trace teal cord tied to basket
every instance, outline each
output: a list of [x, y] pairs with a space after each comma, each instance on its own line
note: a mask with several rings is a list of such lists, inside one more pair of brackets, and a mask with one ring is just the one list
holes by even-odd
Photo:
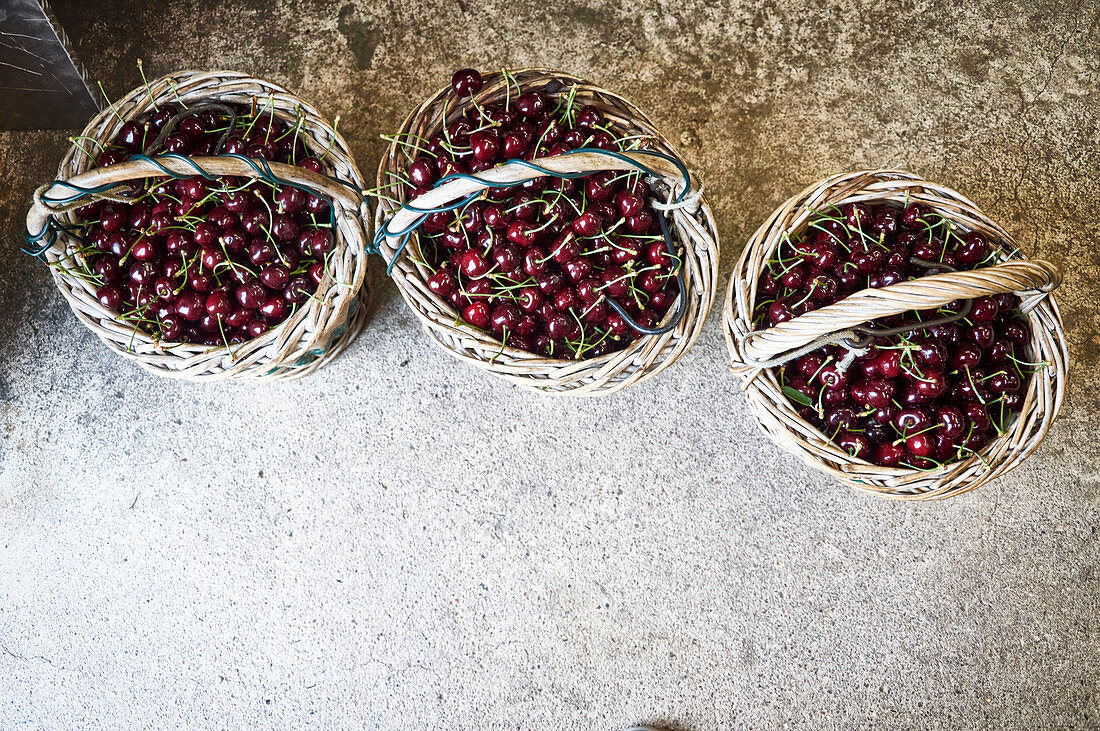
[[[434, 190], [454, 180], [466, 180], [479, 185], [482, 189], [469, 194], [452, 203], [430, 208], [423, 208], [403, 202], [399, 204], [402, 209], [419, 215], [413, 223], [398, 231], [389, 231], [390, 218], [376, 230], [370, 251], [381, 255], [383, 240], [400, 237], [400, 242], [387, 266], [387, 274], [391, 273], [413, 233], [420, 228], [431, 214], [451, 211], [464, 207], [481, 196], [484, 189], [502, 187], [500, 182], [492, 181], [467, 173], [454, 173], [439, 180], [433, 186]], [[667, 154], [650, 150], [631, 150], [632, 155], [646, 155], [658, 158], [673, 165], [683, 177], [683, 188], [667, 206], [655, 207], [668, 254], [676, 259], [673, 239], [667, 219], [672, 210], [687, 202], [691, 184], [690, 174], [683, 162]], [[646, 335], [659, 335], [673, 330], [682, 320], [686, 310], [686, 284], [682, 265], [677, 268], [678, 304], [677, 311], [668, 324], [658, 327], [646, 327], [637, 323], [623, 306], [610, 297], [605, 300], [634, 330]], [[622, 161], [654, 178], [662, 177], [655, 170], [624, 153], [605, 149], [584, 147], [564, 152], [562, 156], [583, 153], [594, 153]], [[590, 176], [592, 172], [563, 172], [551, 170], [530, 160], [513, 158], [497, 166], [515, 165], [525, 167], [540, 175], [568, 179], [578, 179]]]
[[[35, 191], [34, 198], [55, 213], [66, 212], [98, 200], [125, 202], [133, 198], [134, 191], [131, 184], [109, 183], [97, 186], [81, 186], [65, 180], [55, 180]], [[211, 181], [222, 177], [211, 173], [190, 157], [176, 153], [164, 153], [156, 156], [135, 153], [127, 160], [148, 162], [166, 176], [176, 179], [186, 179], [197, 175]], [[332, 198], [306, 186], [280, 177], [273, 172], [268, 161], [262, 158], [252, 158], [236, 153], [224, 153], [207, 157], [235, 159], [246, 163], [255, 174], [256, 178], [275, 186], [290, 186], [308, 194], [320, 197], [329, 204], [329, 226], [334, 228], [336, 224]], [[26, 254], [40, 258], [55, 244], [59, 230], [82, 240], [75, 227], [60, 223], [51, 216], [39, 232], [27, 231], [24, 236], [25, 245], [22, 250]], [[344, 186], [361, 202], [365, 200], [361, 191], [352, 184], [335, 177], [323, 175], [327, 179]], [[184, 163], [194, 172], [189, 174], [176, 172], [166, 167], [161, 160], [172, 160]], [[50, 196], [50, 192], [57, 187], [68, 189], [71, 193], [67, 195]]]

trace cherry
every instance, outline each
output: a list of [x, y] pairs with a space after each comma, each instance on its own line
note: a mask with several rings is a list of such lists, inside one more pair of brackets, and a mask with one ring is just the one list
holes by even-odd
[[451, 81], [451, 85], [456, 96], [461, 97], [472, 96], [481, 90], [483, 84], [481, 75], [477, 70], [470, 68], [457, 70], [453, 75]]
[[216, 290], [207, 296], [205, 303], [205, 307], [207, 314], [223, 319], [230, 314], [232, 307], [229, 297], [224, 291]]
[[565, 311], [577, 307], [580, 303], [575, 290], [569, 287], [563, 287], [553, 294], [552, 300], [554, 308], [559, 311]]
[[547, 296], [552, 296], [565, 285], [564, 279], [559, 271], [550, 269], [546, 269], [536, 277], [536, 283], [541, 293]]
[[176, 314], [166, 314], [160, 318], [160, 331], [161, 339], [172, 342], [180, 341], [184, 333], [183, 320]]
[[309, 251], [314, 256], [319, 257], [323, 257], [335, 250], [336, 242], [331, 230], [324, 228], [318, 228], [311, 233]]
[[500, 153], [501, 149], [501, 145], [499, 137], [493, 131], [481, 131], [475, 133], [470, 136], [470, 143], [473, 155], [477, 160], [484, 161], [492, 161], [496, 159]]
[[767, 311], [769, 321], [773, 325], [779, 324], [793, 319], [794, 315], [786, 301], [776, 301], [771, 304]]
[[97, 299], [104, 308], [111, 310], [115, 310], [119, 309], [123, 301], [121, 290], [117, 286], [108, 284], [97, 289], [96, 294]]
[[285, 318], [288, 310], [287, 302], [284, 297], [270, 297], [260, 306], [259, 311], [268, 321], [280, 321]]
[[424, 157], [418, 157], [410, 166], [408, 170], [408, 174], [410, 181], [416, 189], [425, 189], [431, 186], [437, 177], [437, 170], [431, 161]]
[[629, 229], [632, 233], [639, 234], [643, 234], [647, 232], [653, 224], [653, 219], [648, 210], [643, 210], [642, 212], [632, 216], [628, 216], [624, 218]]
[[[855, 409], [849, 406], [840, 406], [826, 412], [824, 422], [831, 430], [840, 429], [848, 429], [856, 427], [859, 422], [859, 414]], [[807, 383], [794, 381], [790, 386], [812, 400], [816, 395], [812, 388]]]
[[854, 400], [870, 408], [877, 409], [882, 409], [889, 405], [895, 391], [894, 382], [881, 378], [862, 381], [851, 386], [851, 395]]
[[464, 308], [462, 314], [464, 320], [475, 327], [485, 329], [489, 327], [490, 321], [490, 311], [489, 304], [484, 301], [476, 301]]
[[602, 227], [602, 220], [594, 211], [589, 211], [580, 215], [572, 221], [571, 226], [573, 232], [580, 236], [592, 237], [597, 235], [600, 231]]
[[499, 335], [505, 332], [514, 330], [518, 324], [521, 314], [518, 308], [514, 304], [508, 303], [502, 303], [495, 306], [491, 313], [489, 323], [493, 332]]
[[919, 457], [927, 457], [933, 454], [935, 450], [935, 442], [933, 437], [925, 432], [920, 434], [916, 434], [908, 438], [905, 443], [908, 450], [913, 454]]
[[490, 266], [477, 251], [471, 249], [463, 252], [459, 265], [462, 273], [468, 277], [475, 278], [484, 276], [489, 270]]
[[951, 439], [956, 439], [964, 434], [967, 424], [966, 418], [961, 410], [955, 406], [945, 405], [936, 409], [935, 414], [935, 418], [941, 433]]
[[896, 429], [903, 435], [913, 433], [924, 429], [931, 425], [931, 417], [928, 411], [922, 407], [915, 406], [900, 409], [894, 419], [893, 423]]
[[779, 277], [780, 284], [789, 289], [797, 289], [801, 288], [806, 279], [808, 270], [803, 264], [798, 264], [793, 266]]
[[546, 326], [547, 334], [552, 338], [559, 339], [568, 337], [572, 331], [574, 323], [564, 314], [558, 313], [547, 319]]
[[1021, 321], [1015, 320], [1010, 320], [1002, 325], [1001, 331], [1004, 338], [1017, 346], [1025, 346], [1030, 340], [1027, 328]]
[[283, 186], [275, 196], [275, 210], [281, 214], [294, 214], [303, 210], [306, 203], [306, 193], [292, 186]]
[[964, 334], [967, 339], [974, 343], [981, 349], [988, 349], [993, 343], [995, 336], [995, 332], [992, 326], [987, 323], [979, 323], [967, 329]]
[[579, 282], [586, 279], [592, 271], [593, 266], [585, 257], [576, 257], [566, 262], [563, 266], [563, 270], [572, 282]]
[[128, 211], [122, 204], [107, 202], [102, 205], [99, 212], [100, 218], [99, 225], [105, 232], [113, 232], [120, 231], [126, 224], [129, 218]]
[[878, 444], [875, 450], [875, 462], [881, 465], [889, 467], [895, 467], [899, 465], [904, 458], [906, 453], [902, 447], [888, 442]]
[[934, 399], [945, 393], [947, 389], [947, 379], [941, 371], [927, 370], [915, 382], [915, 387], [918, 393], [926, 399]]
[[603, 289], [609, 296], [618, 297], [626, 295], [629, 291], [632, 274], [617, 266], [611, 266], [604, 269], [601, 276], [604, 285]]
[[830, 241], [816, 241], [801, 247], [800, 251], [813, 267], [823, 270], [830, 270], [837, 265], [840, 261], [836, 245]]
[[259, 278], [263, 285], [272, 289], [282, 289], [288, 282], [290, 278], [290, 272], [286, 267], [279, 264], [272, 264], [262, 269], [260, 273]]
[[237, 287], [235, 291], [235, 296], [240, 305], [247, 309], [259, 309], [266, 297], [266, 293], [262, 284], [255, 280], [253, 280]]
[[139, 151], [144, 144], [145, 134], [144, 126], [134, 121], [130, 121], [123, 124], [120, 128], [115, 140], [119, 144], [123, 146], [127, 151]]
[[811, 296], [815, 299], [830, 302], [834, 302], [839, 289], [839, 283], [836, 278], [825, 273], [820, 272], [810, 277], [809, 284]]
[[914, 230], [920, 230], [926, 228], [927, 224], [926, 218], [927, 214], [927, 209], [921, 204], [912, 203], [906, 206], [903, 210], [900, 219], [900, 223], [905, 227]]
[[871, 456], [872, 450], [870, 442], [866, 437], [861, 434], [850, 432], [842, 432], [837, 438], [836, 443], [843, 449], [848, 452], [851, 456], [862, 459], [867, 459]]
[[515, 102], [516, 108], [520, 115], [528, 119], [541, 117], [547, 107], [544, 99], [538, 92], [529, 91], [520, 95]]
[[308, 299], [311, 294], [315, 291], [315, 284], [310, 278], [301, 275], [291, 276], [291, 278], [283, 291], [283, 297], [288, 303], [295, 304], [299, 304]]
[[271, 217], [271, 225], [270, 230], [273, 237], [282, 241], [289, 241], [295, 238], [299, 231], [299, 225], [289, 216], [282, 214], [276, 214]]
[[513, 222], [508, 226], [506, 236], [507, 240], [520, 246], [527, 247], [534, 245], [538, 238], [538, 233], [530, 222], [518, 220]]
[[1003, 394], [1009, 392], [1014, 392], [1019, 390], [1022, 384], [1020, 377], [1013, 371], [1003, 370], [990, 375], [987, 381], [988, 389], [994, 393]]
[[536, 276], [545, 270], [551, 257], [541, 247], [533, 246], [524, 251], [523, 260], [523, 271], [530, 276]]
[[985, 236], [978, 232], [971, 232], [966, 235], [962, 243], [956, 248], [956, 255], [960, 263], [965, 264], [972, 265], [980, 263], [988, 257], [990, 250], [990, 246], [988, 241]]
[[848, 203], [841, 208], [846, 224], [852, 231], [861, 231], [868, 228], [870, 224], [871, 214], [870, 210], [866, 204], [862, 203]]
[[182, 319], [193, 322], [197, 321], [206, 314], [205, 299], [202, 294], [193, 290], [185, 290], [177, 296], [174, 303], [176, 312]]

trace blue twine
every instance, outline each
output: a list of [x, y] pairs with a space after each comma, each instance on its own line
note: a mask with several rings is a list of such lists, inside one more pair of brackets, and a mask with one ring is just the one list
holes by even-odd
[[[411, 225], [399, 231], [389, 231], [390, 218], [376, 232], [369, 250], [381, 255], [383, 240], [390, 237], [402, 237], [393, 257], [387, 264], [386, 272], [389, 276], [398, 259], [404, 251], [413, 232], [419, 228], [431, 213], [452, 211], [475, 200], [482, 192], [477, 191], [454, 203], [434, 208], [421, 208], [404, 202], [400, 204], [402, 209], [421, 214]], [[682, 319], [686, 310], [686, 287], [682, 262], [676, 273], [680, 296], [676, 315], [668, 325], [657, 328], [647, 328], [636, 323], [623, 306], [610, 297], [605, 298], [608, 303], [627, 323], [630, 327], [643, 334], [654, 335], [666, 333], [675, 328]], [[660, 158], [674, 165], [683, 176], [684, 186], [674, 202], [679, 203], [684, 200], [690, 188], [690, 173], [684, 163], [667, 154], [649, 150], [635, 150], [631, 152]], [[619, 159], [652, 176], [658, 177], [656, 171], [623, 153], [599, 148], [577, 148], [560, 154], [596, 153]], [[506, 161], [502, 165], [520, 165], [546, 176], [568, 179], [577, 179], [589, 176], [592, 172], [563, 173], [551, 170], [528, 160], [514, 158]], [[475, 175], [464, 173], [454, 173], [439, 180], [433, 186], [433, 190], [453, 180], [467, 180], [486, 188], [502, 187], [501, 183], [486, 180]], [[675, 258], [674, 246], [667, 220], [667, 212], [659, 212], [659, 219], [668, 254]]]

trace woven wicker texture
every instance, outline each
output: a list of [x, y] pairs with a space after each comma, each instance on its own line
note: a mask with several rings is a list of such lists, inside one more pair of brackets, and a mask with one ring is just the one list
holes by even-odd
[[[850, 486], [882, 496], [901, 499], [938, 499], [970, 491], [1013, 469], [1037, 448], [1060, 409], [1065, 387], [1067, 354], [1060, 315], [1050, 292], [1062, 281], [1058, 270], [1049, 263], [1019, 259], [1011, 236], [985, 216], [972, 202], [950, 189], [899, 171], [880, 170], [838, 174], [810, 187], [781, 205], [750, 239], [733, 274], [724, 308], [724, 325], [732, 370], [739, 375], [751, 408], [765, 432], [779, 446]], [[1048, 363], [1029, 379], [1021, 411], [1004, 434], [967, 459], [925, 471], [877, 466], [849, 455], [801, 417], [782, 392], [773, 369], [760, 367], [760, 363], [792, 352], [819, 338], [871, 320], [915, 309], [938, 307], [952, 301], [1003, 292], [1016, 292], [1032, 334], [1027, 360]], [[751, 324], [759, 274], [786, 234], [799, 234], [813, 214], [828, 208], [861, 201], [887, 202], [902, 206], [909, 202], [921, 203], [969, 231], [979, 231], [1001, 247], [1000, 264], [976, 270], [933, 275], [879, 289], [864, 290], [834, 304], [752, 334]]]
[[[266, 380], [289, 379], [306, 375], [338, 355], [359, 334], [365, 322], [369, 290], [366, 281], [370, 212], [361, 198], [346, 187], [304, 169], [271, 163], [271, 170], [280, 178], [309, 188], [332, 199], [336, 225], [336, 248], [327, 261], [331, 278], [325, 277], [314, 296], [301, 305], [286, 321], [261, 336], [231, 348], [181, 343], [164, 343], [120, 320], [117, 314], [102, 307], [95, 296], [95, 286], [70, 272], [76, 240], [62, 232], [43, 256], [51, 266], [55, 283], [78, 318], [112, 349], [156, 374], [185, 379], [245, 378]], [[82, 134], [103, 143], [111, 141], [124, 121], [135, 120], [153, 111], [153, 105], [181, 101], [185, 104], [214, 101], [248, 105], [254, 97], [281, 119], [293, 122], [297, 109], [305, 120], [299, 138], [311, 154], [322, 155], [332, 175], [361, 191], [363, 180], [342, 137], [321, 116], [315, 108], [272, 82], [229, 71], [182, 71], [136, 89], [109, 109], [94, 117]], [[95, 170], [93, 161], [74, 144], [59, 166], [58, 178], [86, 186], [164, 175], [146, 162], [132, 161]], [[211, 173], [255, 177], [255, 171], [243, 162], [226, 157], [195, 158], [195, 162]], [[38, 231], [50, 215], [64, 223], [76, 223], [75, 213], [53, 210], [39, 199], [28, 213], [28, 231]], [[174, 173], [193, 174], [193, 169], [178, 161], [165, 160], [163, 164]]]
[[[402, 295], [419, 318], [434, 342], [455, 356], [523, 386], [557, 394], [592, 396], [614, 392], [659, 373], [692, 346], [714, 299], [719, 251], [713, 215], [697, 180], [692, 177], [686, 199], [692, 202], [671, 212], [672, 229], [683, 245], [687, 304], [682, 322], [667, 334], [644, 336], [619, 352], [583, 360], [558, 360], [506, 347], [493, 336], [463, 323], [451, 305], [428, 290], [426, 279], [432, 272], [412, 259], [422, 260], [417, 235], [412, 236], [405, 251], [398, 256], [398, 237], [385, 237], [380, 248], [387, 262], [397, 257], [390, 273]], [[619, 96], [573, 76], [544, 68], [512, 71], [511, 95], [516, 96], [515, 81], [523, 91], [538, 91], [553, 98], [568, 93], [575, 85], [577, 103], [595, 105], [621, 134], [646, 135], [652, 142], [650, 148], [681, 159], [640, 110]], [[376, 226], [391, 222], [389, 230], [395, 231], [414, 218], [387, 197], [407, 203], [405, 188], [389, 173], [404, 170], [410, 162], [401, 145], [393, 143], [379, 165], [378, 184], [383, 196], [378, 206]], [[457, 116], [463, 107], [447, 103], [452, 93], [449, 85], [422, 104], [405, 120], [396, 139], [411, 135], [429, 138]], [[542, 158], [536, 162], [558, 172], [591, 172], [632, 167], [602, 155], [580, 153], [554, 158]], [[459, 178], [418, 199], [416, 205], [424, 208], [454, 200], [477, 189], [475, 185]], [[663, 182], [662, 198], [683, 192], [683, 175], [672, 165], [641, 155], [637, 159], [656, 171]], [[509, 92], [504, 74], [497, 72], [483, 75], [483, 88], [474, 98], [480, 105], [502, 101]], [[523, 166], [507, 165], [484, 172], [479, 176], [501, 182], [520, 182], [538, 175]]]

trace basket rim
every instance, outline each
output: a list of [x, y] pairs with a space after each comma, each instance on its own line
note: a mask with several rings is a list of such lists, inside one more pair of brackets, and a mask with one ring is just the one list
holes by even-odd
[[[916, 187], [944, 197], [942, 205], [923, 197], [920, 202], [958, 223], [950, 208], [957, 205], [966, 209], [969, 217], [995, 235], [999, 245], [1013, 248], [1012, 260], [1030, 261], [1021, 253], [1013, 238], [968, 199], [945, 186], [927, 181], [914, 174], [895, 170], [863, 170], [835, 174], [808, 186], [781, 204], [750, 237], [732, 273], [723, 305], [723, 328], [732, 371], [740, 377], [749, 405], [761, 429], [779, 447], [850, 486], [883, 497], [906, 500], [938, 499], [968, 492], [1013, 469], [1037, 448], [1061, 408], [1067, 376], [1068, 354], [1059, 309], [1051, 291], [1033, 295], [1025, 302], [1031, 349], [1051, 364], [1031, 376], [1021, 410], [1005, 433], [994, 438], [978, 454], [929, 471], [884, 467], [848, 455], [812, 424], [803, 420], [781, 391], [773, 369], [746, 365], [740, 340], [751, 330], [757, 280], [763, 264], [781, 242], [781, 235], [799, 230], [790, 224], [791, 212], [805, 213], [806, 200], [814, 192], [827, 192], [834, 186], [843, 193], [828, 202], [838, 206], [853, 199], [881, 201], [889, 193]], [[974, 228], [960, 223], [967, 231]]]
[[[594, 395], [613, 392], [657, 374], [677, 360], [695, 342], [716, 295], [718, 236], [711, 206], [700, 185], [694, 231], [681, 214], [674, 217], [671, 225], [695, 264], [694, 268], [685, 266], [686, 296], [697, 301], [694, 311], [689, 307], [681, 324], [668, 334], [640, 336], [623, 350], [583, 360], [555, 359], [506, 346], [494, 337], [464, 323], [450, 304], [427, 289], [423, 273], [404, 256], [397, 259], [390, 274], [406, 302], [437, 345], [459, 359], [479, 366], [520, 385], [545, 391], [547, 382], [553, 385], [549, 392], [576, 395]], [[500, 83], [505, 71], [524, 89], [551, 83], [573, 85], [598, 101], [613, 100], [602, 104], [603, 112], [629, 112], [631, 120], [655, 141], [658, 149], [686, 165], [682, 157], [641, 110], [620, 95], [574, 75], [553, 69], [536, 67], [494, 71], [483, 74], [486, 86], [478, 96], [483, 96], [491, 84]], [[412, 109], [379, 162], [376, 183], [381, 191], [399, 187], [387, 177], [404, 155], [397, 139], [416, 125], [425, 123], [433, 113], [443, 114], [441, 108], [451, 94], [447, 84]], [[382, 197], [374, 215], [376, 230], [384, 225], [398, 207]], [[630, 372], [616, 382], [608, 380], [608, 373], [622, 375], [624, 361]], [[469, 106], [467, 100], [447, 110], [457, 114]], [[415, 234], [409, 241], [409, 252], [418, 252]], [[382, 246], [387, 259], [393, 257], [393, 250]], [[441, 323], [441, 312], [450, 314], [448, 323]], [[694, 237], [706, 239], [698, 244]]]
[[[365, 203], [353, 211], [345, 201], [333, 201], [335, 251], [329, 255], [333, 276], [326, 277], [319, 292], [274, 329], [232, 348], [186, 343], [163, 343], [100, 305], [83, 281], [56, 265], [59, 245], [65, 258], [72, 252], [73, 239], [62, 232], [53, 251], [44, 253], [55, 284], [78, 319], [115, 352], [159, 375], [190, 380], [229, 378], [284, 379], [306, 375], [338, 355], [362, 329], [369, 300], [366, 253], [372, 221]], [[135, 88], [92, 118], [81, 134], [102, 143], [112, 138], [121, 124], [149, 113], [157, 103], [204, 99], [222, 99], [239, 94], [261, 99], [270, 94], [273, 113], [282, 118], [291, 118], [288, 109], [299, 109], [304, 119], [302, 142], [319, 153], [321, 139], [329, 141], [330, 168], [362, 190], [364, 181], [345, 140], [310, 103], [273, 81], [238, 71], [177, 70]], [[73, 142], [58, 165], [57, 179], [66, 179], [97, 167]], [[68, 212], [57, 216], [73, 220]]]

